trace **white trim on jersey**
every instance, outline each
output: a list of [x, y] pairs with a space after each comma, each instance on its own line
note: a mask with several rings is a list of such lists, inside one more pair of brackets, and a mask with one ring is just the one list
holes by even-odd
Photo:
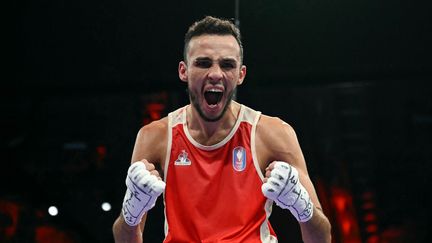
[[[167, 135], [168, 133], [167, 146], [164, 168], [164, 176], [163, 178], [166, 184], [166, 181], [168, 170], [170, 158], [172, 143], [172, 131], [173, 121], [177, 123], [179, 119], [173, 119], [173, 115], [176, 115], [173, 113], [169, 113], [168, 116], [168, 128]], [[166, 209], [165, 194], [165, 190], [163, 194], [164, 212], [164, 231], [165, 237], [167, 236], [169, 228], [168, 223], [166, 216]]]

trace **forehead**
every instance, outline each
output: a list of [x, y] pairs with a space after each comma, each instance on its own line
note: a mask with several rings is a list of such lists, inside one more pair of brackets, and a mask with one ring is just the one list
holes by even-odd
[[193, 59], [199, 57], [209, 57], [213, 59], [226, 58], [230, 57], [235, 59], [240, 60], [240, 49], [239, 45], [236, 40], [232, 35], [203, 35], [194, 37], [190, 40], [187, 54], [189, 59]]

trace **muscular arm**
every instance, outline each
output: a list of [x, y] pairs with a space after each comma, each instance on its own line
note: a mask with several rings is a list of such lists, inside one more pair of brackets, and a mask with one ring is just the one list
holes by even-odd
[[113, 231], [114, 239], [116, 243], [126, 243], [130, 242], [139, 243], [143, 242], [143, 238], [142, 238], [144, 226], [146, 220], [147, 214], [144, 214], [144, 215], [140, 224], [136, 226], [129, 226], [124, 220], [123, 216], [121, 215], [116, 219], [113, 225]]
[[[159, 121], [157, 121], [141, 128], [137, 135], [131, 159], [131, 163], [144, 159], [158, 167], [163, 168], [163, 163], [165, 158], [166, 142], [166, 118]], [[119, 243], [134, 242], [139, 243], [143, 242], [143, 232], [147, 216], [146, 212], [137, 226], [129, 226], [125, 221], [121, 213], [115, 221], [112, 228], [115, 242]]]
[[284, 161], [295, 167], [299, 174], [299, 178], [300, 182], [304, 187], [308, 193], [314, 206], [312, 218], [306, 222], [301, 222], [300, 225], [303, 241], [306, 243], [331, 243], [331, 226], [327, 218], [322, 211], [320, 203], [313, 184], [308, 174], [306, 163], [294, 130], [291, 126], [279, 119], [266, 116], [263, 115], [257, 126], [257, 135], [256, 146], [258, 159], [263, 172], [272, 161]]

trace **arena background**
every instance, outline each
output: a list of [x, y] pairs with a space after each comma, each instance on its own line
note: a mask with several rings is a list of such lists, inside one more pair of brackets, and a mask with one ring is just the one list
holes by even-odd
[[[269, 115], [279, 116], [295, 128], [307, 162], [325, 211], [332, 223], [333, 241], [343, 243], [425, 242], [431, 237], [429, 228], [432, 149], [432, 33], [431, 4], [425, 1], [371, 1], [281, 1], [150, 1], [45, 1], [14, 2], [12, 44], [5, 46], [7, 54], [12, 49], [12, 58], [7, 59], [1, 94], [0, 242], [113, 242], [111, 227], [120, 210], [125, 188], [124, 181], [137, 131], [143, 125], [188, 102], [184, 84], [178, 80], [177, 65], [182, 58], [183, 36], [190, 24], [208, 14], [238, 20], [243, 36], [245, 63], [248, 67], [246, 81], [239, 89], [237, 100]], [[298, 225], [289, 213], [275, 206], [271, 221], [281, 242], [301, 242]], [[146, 242], [161, 242], [163, 238], [163, 211], [160, 201], [149, 215], [145, 238]], [[47, 210], [54, 205], [59, 212], [53, 217]]]

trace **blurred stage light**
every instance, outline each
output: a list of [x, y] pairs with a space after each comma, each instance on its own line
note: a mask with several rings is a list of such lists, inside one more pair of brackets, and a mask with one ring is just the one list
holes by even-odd
[[58, 211], [57, 207], [54, 206], [50, 206], [48, 209], [48, 213], [52, 216], [54, 216], [58, 215]]
[[111, 204], [107, 202], [103, 202], [101, 206], [103, 211], [107, 211], [106, 212], [111, 210]]

